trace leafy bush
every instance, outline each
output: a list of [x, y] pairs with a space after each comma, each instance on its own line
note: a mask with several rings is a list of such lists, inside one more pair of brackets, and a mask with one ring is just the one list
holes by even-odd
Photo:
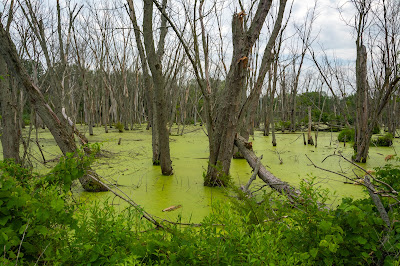
[[289, 129], [291, 125], [291, 121], [279, 121], [278, 126], [278, 130], [282, 130]]
[[355, 138], [355, 130], [353, 129], [348, 128], [341, 131], [340, 132], [338, 136], [338, 141], [340, 142], [344, 142], [345, 139], [346, 141], [347, 142], [353, 142]]
[[9, 260], [16, 260], [22, 264], [26, 261], [36, 261], [46, 252], [54, 252], [64, 245], [69, 233], [76, 227], [76, 220], [73, 216], [76, 206], [71, 203], [69, 191], [73, 181], [83, 176], [87, 167], [93, 159], [93, 156], [86, 156], [81, 150], [75, 154], [68, 154], [64, 157], [60, 161], [49, 174], [42, 176], [31, 172], [10, 161], [0, 162], [0, 191], [0, 246], [5, 247], [1, 249], [0, 263]]
[[400, 158], [397, 156], [390, 156], [390, 160], [394, 161], [394, 164], [387, 164], [384, 166], [375, 168], [375, 174], [377, 179], [391, 185], [393, 189], [399, 192], [400, 190]]
[[118, 128], [118, 130], [121, 134], [124, 130], [124, 125], [120, 122], [118, 122], [114, 125], [117, 130]]
[[373, 145], [377, 146], [381, 146], [388, 147], [392, 145], [393, 143], [393, 135], [390, 133], [388, 133], [383, 136], [379, 137], [376, 139], [371, 141]]

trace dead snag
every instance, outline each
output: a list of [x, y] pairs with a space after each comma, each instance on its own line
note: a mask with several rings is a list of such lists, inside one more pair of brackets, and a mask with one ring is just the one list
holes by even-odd
[[258, 159], [257, 157], [257, 162], [255, 168], [253, 169], [253, 173], [250, 178], [248, 182], [242, 189], [245, 193], [247, 193], [249, 192], [249, 188], [252, 182], [256, 179], [257, 175], [258, 172], [261, 164], [261, 160], [263, 157], [263, 155], [261, 155]]
[[[290, 185], [276, 177], [271, 173], [260, 163], [258, 172], [258, 176], [267, 184], [273, 189], [281, 193], [287, 195], [291, 199], [295, 199], [300, 196], [300, 192], [296, 189], [290, 186]], [[234, 143], [252, 168], [255, 169], [257, 165], [258, 158], [253, 151], [246, 148], [247, 142], [244, 138], [240, 136], [236, 136]]]

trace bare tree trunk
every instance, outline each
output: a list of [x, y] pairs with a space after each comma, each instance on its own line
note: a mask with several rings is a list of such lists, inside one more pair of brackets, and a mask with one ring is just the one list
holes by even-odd
[[[243, 22], [243, 18], [241, 14], [234, 14], [232, 21], [232, 38], [234, 50], [232, 60], [226, 80], [224, 96], [220, 101], [216, 113], [216, 120], [213, 131], [208, 133], [211, 135], [209, 148], [210, 152], [209, 164], [204, 183], [205, 186], [221, 186], [226, 185], [233, 153], [233, 145], [238, 125], [240, 121], [237, 116], [238, 113], [247, 111], [247, 107], [242, 107], [241, 103], [243, 95], [244, 83], [248, 69], [248, 57], [250, 49], [254, 44], [260, 33], [262, 24], [268, 14], [271, 3], [270, 1], [260, 1], [253, 22], [247, 31]], [[281, 20], [276, 23], [278, 30], [270, 37], [269, 44], [272, 46], [279, 32]], [[270, 51], [264, 51], [265, 58], [263, 58], [266, 64], [270, 59], [272, 47], [269, 47]], [[281, 15], [283, 15], [281, 8], [285, 6], [286, 1], [281, 1], [280, 6]], [[264, 80], [265, 72], [258, 83], [262, 84], [261, 79]], [[248, 100], [249, 105], [253, 100], [250, 96]], [[268, 71], [266, 67], [263, 71]], [[258, 89], [254, 92], [259, 93]]]
[[312, 124], [311, 105], [310, 107], [309, 105], [308, 110], [308, 144], [313, 145], [314, 145], [314, 142], [311, 134]]
[[160, 165], [160, 155], [158, 129], [156, 113], [155, 106], [155, 97], [153, 85], [150, 75], [148, 71], [148, 63], [147, 59], [145, 55], [145, 49], [141, 39], [141, 32], [138, 25], [134, 8], [133, 1], [131, 0], [127, 0], [129, 6], [130, 12], [130, 18], [133, 25], [136, 42], [140, 57], [143, 75], [143, 85], [146, 97], [147, 103], [148, 122], [147, 129], [152, 128], [152, 159], [153, 165]]
[[1, 140], [3, 151], [3, 159], [13, 159], [16, 163], [20, 163], [19, 146], [19, 142], [21, 135], [19, 124], [18, 115], [18, 105], [14, 86], [18, 85], [16, 82], [12, 82], [13, 77], [9, 74], [6, 63], [0, 56], [0, 90], [1, 104], [2, 126], [3, 128], [1, 136]]
[[[147, 55], [147, 61], [151, 70], [154, 88], [154, 97], [156, 108], [156, 112], [159, 142], [160, 152], [160, 159], [161, 171], [163, 175], [173, 175], [172, 162], [170, 158], [169, 138], [169, 134], [167, 126], [168, 119], [167, 115], [166, 95], [165, 90], [166, 85], [165, 78], [162, 71], [161, 57], [163, 53], [164, 45], [162, 38], [165, 38], [165, 34], [163, 37], [163, 32], [161, 34], [160, 41], [157, 53], [155, 51], [152, 27], [153, 9], [153, 4], [152, 0], [144, 0], [144, 9], [143, 30], [144, 42]], [[166, 34], [166, 21], [163, 16], [161, 29]], [[164, 7], [166, 4], [166, 0], [164, 0]]]
[[356, 75], [356, 83], [357, 87], [356, 98], [356, 105], [357, 109], [356, 118], [355, 143], [355, 162], [366, 162], [367, 159], [371, 134], [370, 130], [368, 130], [368, 93], [367, 70], [367, 53], [365, 45], [357, 45]]

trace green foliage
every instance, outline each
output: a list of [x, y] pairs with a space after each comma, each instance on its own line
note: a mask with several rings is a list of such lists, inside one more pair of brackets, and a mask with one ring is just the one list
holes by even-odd
[[0, 182], [0, 244], [1, 248], [0, 261], [14, 260], [18, 259], [22, 263], [26, 261], [34, 261], [45, 252], [54, 252], [64, 245], [67, 237], [72, 229], [76, 227], [76, 220], [73, 216], [76, 206], [70, 203], [70, 188], [73, 181], [83, 176], [86, 168], [94, 157], [87, 157], [81, 151], [76, 154], [66, 154], [49, 174], [42, 176], [31, 172], [10, 161], [0, 162], [1, 177]]
[[372, 134], [379, 134], [381, 130], [380, 126], [378, 125], [380, 124], [375, 124], [372, 131]]
[[121, 134], [124, 130], [124, 125], [120, 122], [118, 122], [114, 124], [115, 128], [118, 129], [118, 130]]
[[390, 133], [388, 133], [383, 136], [381, 136], [376, 139], [371, 141], [373, 145], [378, 146], [383, 146], [388, 147], [392, 145], [393, 143], [393, 135]]
[[391, 156], [390, 160], [395, 162], [393, 163], [387, 164], [384, 166], [375, 168], [376, 173], [375, 174], [377, 179], [382, 181], [392, 186], [394, 190], [399, 191], [400, 191], [400, 158], [397, 156]]
[[289, 129], [291, 125], [291, 122], [289, 121], [279, 121], [278, 126], [278, 130], [287, 129]]
[[[60, 249], [56, 254], [49, 254], [55, 262], [62, 264], [76, 265], [84, 263], [99, 265], [113, 265], [123, 262], [131, 254], [135, 254], [136, 257], [143, 259], [150, 253], [146, 241], [151, 239], [155, 240], [164, 234], [151, 230], [150, 226], [141, 219], [141, 214], [132, 208], [127, 208], [121, 211], [116, 211], [110, 202], [106, 201], [100, 205], [97, 201], [87, 206], [83, 206], [77, 211], [75, 216], [77, 223], [75, 230], [71, 232], [68, 244], [69, 248]], [[149, 233], [140, 233], [144, 230], [149, 230]]]
[[45, 180], [50, 176], [41, 177], [36, 174], [31, 174], [26, 170], [11, 162], [1, 162], [0, 167], [2, 176], [0, 182], [1, 193], [0, 194], [1, 217], [0, 222], [1, 227], [0, 232], [0, 246], [5, 247], [1, 251], [1, 258], [8, 260], [15, 260], [18, 258], [22, 265], [24, 261], [33, 261], [46, 251], [57, 250], [60, 244], [53, 240], [66, 237], [68, 233], [74, 225], [73, 213], [74, 207], [65, 200], [68, 196], [67, 186], [59, 186], [59, 184], [65, 184], [62, 176], [52, 176], [53, 182], [50, 183]]
[[341, 131], [340, 132], [338, 136], [338, 141], [340, 142], [344, 142], [345, 139], [346, 141], [347, 142], [354, 142], [355, 138], [355, 130], [353, 129], [348, 128]]
[[29, 125], [30, 123], [30, 114], [28, 113], [23, 113], [23, 117], [22, 118], [25, 125]]
[[[335, 208], [328, 208], [329, 191], [318, 188], [314, 178], [300, 183], [301, 196], [294, 202], [272, 190], [249, 194], [230, 186], [230, 201], [214, 203], [212, 213], [204, 219], [200, 227], [182, 226], [178, 217], [177, 224], [164, 224], [169, 230], [159, 230], [142, 218], [142, 213], [132, 208], [116, 210], [109, 201], [84, 205], [75, 204], [70, 195], [70, 181], [81, 177], [91, 158], [85, 159], [82, 153], [66, 156], [49, 174], [41, 177], [10, 162], [1, 162], [0, 197], [0, 245], [5, 249], [0, 252], [0, 264], [15, 263], [17, 259], [22, 264], [100, 265], [134, 265], [138, 264], [175, 265], [258, 265], [266, 264], [285, 265], [354, 265], [367, 264], [392, 265], [400, 258], [400, 222], [394, 222], [392, 228], [386, 230], [377, 210], [369, 198], [358, 200], [346, 198]], [[389, 164], [377, 170], [377, 178], [392, 184], [395, 189], [399, 188], [399, 168]], [[383, 202], [389, 211], [391, 221], [400, 221], [398, 207], [388, 207], [392, 202], [388, 199]]]

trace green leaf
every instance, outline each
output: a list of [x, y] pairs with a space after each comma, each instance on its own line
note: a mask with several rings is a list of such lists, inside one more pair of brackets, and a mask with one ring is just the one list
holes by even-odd
[[361, 253], [363, 257], [368, 258], [369, 257], [368, 253], [364, 252]]
[[321, 221], [319, 225], [319, 226], [321, 230], [326, 232], [327, 231], [331, 228], [332, 224], [331, 222], [325, 221]]
[[78, 176], [79, 172], [80, 171], [76, 168], [73, 168], [71, 172], [71, 173], [74, 179], [75, 178]]
[[36, 230], [44, 236], [46, 236], [48, 232], [48, 229], [44, 226], [40, 225], [36, 227]]
[[367, 240], [366, 239], [362, 237], [358, 237], [357, 240], [361, 245], [363, 245], [367, 243]]
[[339, 246], [338, 245], [334, 243], [330, 243], [329, 246], [329, 251], [333, 252], [331, 253], [336, 253], [337, 250]]
[[316, 257], [318, 253], [318, 248], [312, 248], [309, 253], [310, 253], [310, 254], [313, 258], [317, 258]]
[[329, 245], [329, 243], [325, 240], [321, 240], [319, 244], [319, 246], [324, 247], [328, 247]]
[[8, 240], [8, 235], [3, 232], [2, 231], [2, 236], [7, 243]]
[[51, 206], [57, 211], [61, 211], [63, 209], [64, 205], [64, 204], [63, 200], [59, 199], [56, 199], [51, 201]]
[[7, 215], [9, 216], [5, 216], [1, 218], [0, 219], [0, 225], [3, 226], [4, 226], [11, 217], [12, 216]]

